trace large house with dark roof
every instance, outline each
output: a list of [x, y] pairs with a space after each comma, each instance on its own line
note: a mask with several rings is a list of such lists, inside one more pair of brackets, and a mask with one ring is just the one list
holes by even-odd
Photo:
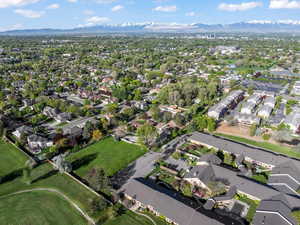
[[210, 164], [206, 162], [202, 162], [198, 164], [199, 165], [193, 167], [184, 177], [185, 180], [194, 185], [196, 185], [209, 190], [208, 183], [216, 179], [216, 176], [211, 164]]
[[266, 199], [261, 201], [260, 204], [256, 210], [256, 213], [253, 220], [253, 225], [298, 225], [297, 221], [291, 216], [292, 208], [290, 204], [284, 194], [281, 193], [270, 198], [271, 199]]
[[272, 171], [270, 175], [267, 183], [279, 191], [289, 194], [295, 195], [299, 195], [298, 191], [300, 190], [300, 168], [299, 168], [291, 161], [287, 161], [283, 163], [276, 166]]

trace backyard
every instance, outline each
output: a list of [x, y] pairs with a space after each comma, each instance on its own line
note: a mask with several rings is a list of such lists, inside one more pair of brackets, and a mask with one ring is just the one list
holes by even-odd
[[90, 146], [80, 151], [69, 156], [69, 160], [72, 164], [76, 174], [83, 177], [87, 174], [89, 170], [95, 167], [99, 167], [103, 168], [106, 172], [108, 176], [111, 176], [120, 170], [127, 167], [130, 163], [134, 161], [138, 158], [146, 153], [146, 150], [139, 146], [120, 141], [120, 142], [115, 141], [111, 136]]
[[11, 144], [7, 143], [0, 139], [0, 176], [3, 176], [8, 174], [16, 170], [20, 169], [24, 167], [25, 163], [28, 159], [26, 155], [20, 151], [14, 146]]

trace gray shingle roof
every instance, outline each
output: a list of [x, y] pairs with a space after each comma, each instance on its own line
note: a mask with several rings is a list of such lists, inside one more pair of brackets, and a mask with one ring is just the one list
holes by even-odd
[[[271, 197], [270, 199], [262, 200], [260, 204], [257, 208], [256, 211], [257, 211], [255, 216], [253, 220], [253, 224], [255, 225], [266, 224], [274, 225], [285, 224], [291, 224], [296, 225], [298, 224], [296, 220], [290, 215], [292, 210], [289, 202], [285, 196], [282, 193]], [[277, 213], [279, 214], [274, 214]]]
[[206, 184], [211, 181], [215, 179], [215, 173], [211, 165], [212, 164], [204, 164], [202, 165], [198, 165], [193, 167], [184, 177], [185, 178], [197, 178], [205, 184]]
[[[188, 140], [194, 140], [198, 142], [204, 143], [219, 149], [236, 154], [236, 155], [243, 154], [248, 157], [259, 162], [261, 162], [275, 166], [285, 162], [289, 159], [288, 158], [271, 152], [260, 150], [254, 147], [252, 147], [242, 144], [231, 141], [221, 138], [217, 137], [207, 134], [198, 132], [194, 132], [189, 138], [188, 136]], [[290, 162], [293, 162], [296, 166], [300, 168], [300, 161], [295, 159], [290, 159]]]
[[287, 161], [282, 163], [278, 165], [272, 170], [272, 174], [288, 174], [300, 183], [300, 168], [297, 166], [296, 166], [294, 162], [290, 160]]
[[149, 186], [144, 184], [137, 180], [134, 179], [123, 188], [125, 193], [146, 205], [154, 207], [154, 209], [163, 215], [175, 222], [181, 225], [199, 225], [199, 223], [204, 225], [221, 225], [221, 223], [207, 216], [196, 211], [192, 208], [179, 201], [172, 197], [171, 198], [171, 193], [167, 193], [167, 191], [157, 185], [155, 190]]

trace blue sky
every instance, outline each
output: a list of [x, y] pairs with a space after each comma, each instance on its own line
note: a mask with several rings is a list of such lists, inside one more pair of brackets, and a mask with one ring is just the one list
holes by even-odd
[[260, 21], [277, 21], [282, 20], [300, 23], [300, 0], [0, 0], [0, 30], [39, 28], [71, 28], [81, 26], [88, 26], [102, 24], [140, 23], [144, 22], [173, 23], [188, 24], [197, 22], [211, 24], [220, 23], [224, 24], [236, 22], [257, 20]]

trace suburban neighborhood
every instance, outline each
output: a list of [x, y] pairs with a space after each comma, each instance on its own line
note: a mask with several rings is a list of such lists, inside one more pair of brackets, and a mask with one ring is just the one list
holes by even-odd
[[[197, 225], [300, 225], [300, 36], [284, 33], [210, 32], [149, 32], [137, 33], [129, 31], [119, 33], [116, 25], [112, 32], [97, 34], [82, 32], [89, 27], [64, 36], [59, 29], [55, 35], [45, 35], [49, 30], [33, 31], [42, 33], [19, 35], [0, 33], [0, 225], [11, 225]], [[130, 25], [122, 25], [126, 31]]]

